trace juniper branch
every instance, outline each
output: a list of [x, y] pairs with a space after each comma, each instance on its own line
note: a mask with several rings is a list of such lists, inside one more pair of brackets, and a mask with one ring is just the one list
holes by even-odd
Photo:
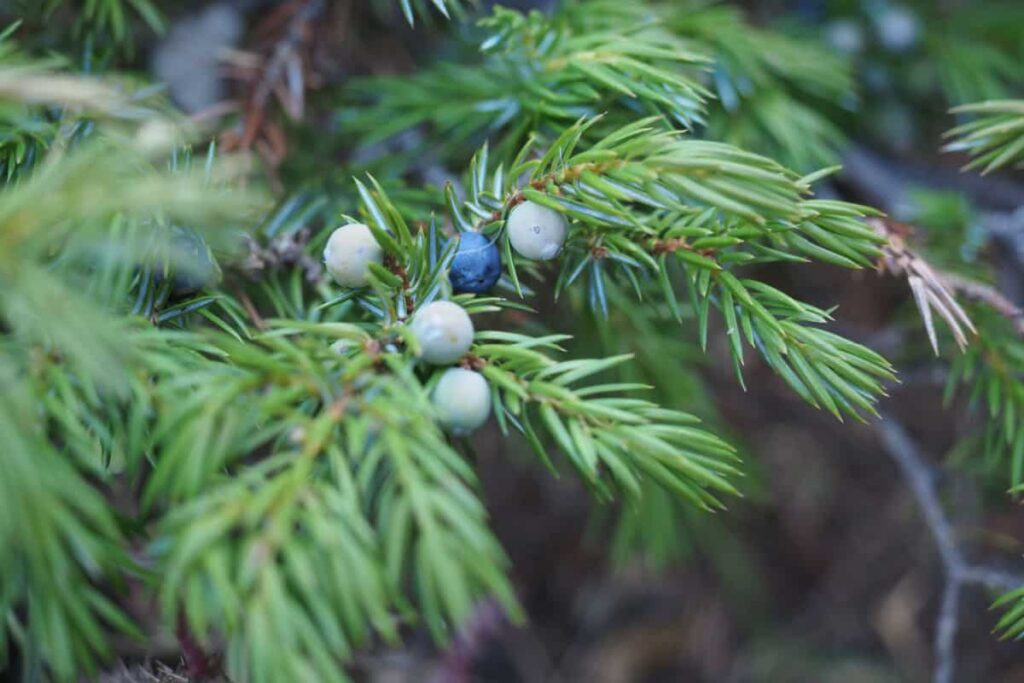
[[[882, 239], [861, 221], [872, 211], [852, 204], [804, 197], [813, 178], [801, 178], [765, 158], [725, 145], [685, 139], [659, 129], [653, 120], [642, 120], [613, 131], [589, 148], [583, 141], [592, 121], [583, 121], [563, 133], [540, 157], [527, 160], [527, 146], [506, 173], [502, 165], [490, 173], [487, 148], [471, 161], [467, 200], [460, 204], [451, 187], [447, 192], [449, 214], [457, 228], [501, 235], [513, 286], [520, 286], [517, 266], [502, 230], [504, 217], [518, 204], [528, 200], [552, 209], [575, 221], [554, 288], [557, 294], [588, 272], [591, 302], [604, 311], [603, 282], [606, 277], [625, 277], [640, 296], [642, 288], [667, 302], [678, 320], [680, 307], [669, 274], [669, 265], [681, 266], [688, 277], [688, 287], [702, 342], [706, 341], [708, 310], [712, 303], [719, 307], [727, 324], [731, 350], [738, 375], [743, 363], [743, 341], [757, 349], [802, 398], [837, 415], [872, 411], [871, 398], [881, 392], [880, 378], [892, 376], [887, 363], [874, 353], [820, 329], [830, 314], [797, 301], [766, 284], [735, 276], [734, 269], [747, 263], [814, 258], [846, 267], [870, 266]], [[526, 185], [516, 181], [527, 174]]]

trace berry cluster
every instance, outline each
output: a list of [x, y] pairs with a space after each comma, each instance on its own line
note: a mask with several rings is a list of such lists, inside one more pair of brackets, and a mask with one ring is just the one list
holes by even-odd
[[[452, 365], [469, 351], [474, 335], [474, 326], [469, 316], [461, 306], [449, 301], [434, 301], [420, 308], [410, 321], [410, 330], [419, 344], [422, 360], [435, 365]], [[481, 426], [489, 416], [491, 408], [490, 388], [481, 374], [466, 369], [454, 367], [446, 369], [433, 389], [432, 400], [441, 424], [454, 434], [466, 434]], [[371, 263], [382, 264], [383, 252], [369, 227], [363, 224], [353, 223], [334, 229], [323, 252], [326, 269], [337, 283], [345, 287], [362, 287], [368, 284]], [[509, 214], [506, 226], [511, 247], [523, 257], [536, 260], [551, 260], [559, 254], [566, 239], [567, 227], [562, 215], [546, 207], [528, 201], [517, 205]], [[501, 255], [495, 241], [478, 232], [468, 231], [459, 234], [457, 247], [448, 275], [454, 293], [486, 293], [496, 285], [501, 275]]]

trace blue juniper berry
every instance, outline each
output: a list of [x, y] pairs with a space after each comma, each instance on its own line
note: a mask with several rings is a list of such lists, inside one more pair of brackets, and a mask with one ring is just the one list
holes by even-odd
[[459, 244], [448, 275], [455, 293], [484, 293], [490, 290], [497, 282], [501, 274], [501, 257], [497, 245], [487, 237], [477, 232], [463, 232], [459, 237]]

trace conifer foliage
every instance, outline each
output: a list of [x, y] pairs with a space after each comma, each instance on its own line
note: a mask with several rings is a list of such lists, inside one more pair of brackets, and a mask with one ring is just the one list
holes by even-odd
[[[883, 356], [832, 329], [833, 310], [806, 303], [759, 279], [762, 264], [814, 262], [854, 270], [874, 267], [887, 242], [865, 219], [881, 215], [872, 208], [816, 195], [841, 136], [821, 111], [853, 96], [847, 65], [803, 41], [747, 25], [739, 13], [698, 3], [567, 0], [549, 14], [494, 8], [473, 25], [474, 3], [441, 0], [374, 3], [379, 15], [397, 12], [413, 27], [443, 22], [478, 50], [406, 75], [361, 77], [325, 94], [337, 107], [336, 130], [364, 147], [336, 173], [343, 183], [268, 183], [245, 155], [225, 152], [153, 89], [118, 74], [116, 64], [139, 48], [137, 35], [165, 26], [159, 1], [49, 2], [50, 16], [77, 16], [60, 40], [103, 58], [84, 69], [78, 54], [47, 58], [15, 22], [0, 37], [0, 602], [0, 668], [13, 662], [61, 681], [92, 674], [116, 655], [115, 641], [153, 637], [146, 629], [173, 629], [223, 653], [223, 670], [235, 681], [343, 680], [355, 652], [379, 640], [398, 643], [408, 626], [423, 627], [443, 645], [480, 600], [493, 596], [514, 619], [523, 619], [505, 554], [492, 531], [464, 436], [490, 414], [504, 437], [522, 440], [552, 477], [571, 471], [600, 502], [671, 500], [705, 512], [723, 509], [740, 492], [744, 465], [729, 442], [641, 382], [619, 380], [632, 356], [574, 357], [565, 330], [544, 328], [532, 310], [553, 298], [599, 321], [621, 305], [650, 320], [675, 321], [672, 337], [706, 348], [711, 327], [724, 327], [735, 376], [758, 357], [801, 399], [841, 419], [867, 420], [896, 372]], [[953, 147], [969, 150], [985, 171], [1012, 165], [1024, 158], [1021, 103], [1000, 100], [962, 109], [980, 117], [956, 129]], [[422, 313], [440, 301], [467, 317], [472, 338], [452, 354], [437, 352]], [[990, 409], [1006, 426], [1016, 485], [1022, 482], [1021, 386], [1013, 380]], [[554, 241], [535, 253], [510, 234], [510, 215], [526, 206], [552, 218]], [[488, 252], [486, 284], [453, 283], [460, 238]], [[337, 266], [329, 250], [349, 249], [334, 229], [356, 223], [374, 257]], [[443, 188], [409, 181], [415, 158], [427, 157], [455, 172]], [[157, 625], [142, 620], [129, 596], [143, 594], [158, 604]], [[973, 346], [957, 372], [968, 380], [986, 367]], [[382, 153], [396, 136], [426, 130], [407, 149]]]

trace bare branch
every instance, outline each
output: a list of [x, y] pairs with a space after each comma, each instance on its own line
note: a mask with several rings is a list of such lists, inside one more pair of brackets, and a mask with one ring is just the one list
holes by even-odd
[[953, 526], [943, 510], [936, 488], [934, 469], [930, 466], [899, 422], [888, 414], [875, 424], [886, 451], [897, 464], [923, 513], [927, 525], [936, 545], [943, 569], [944, 583], [941, 603], [936, 621], [933, 683], [952, 683], [955, 670], [955, 639], [959, 617], [959, 599], [962, 587], [966, 585], [976, 585], [995, 590], [1009, 590], [1024, 585], [1024, 576], [985, 566], [968, 564], [957, 542]]
[[960, 552], [956, 544], [954, 531], [943, 510], [936, 491], [933, 470], [918, 451], [916, 446], [902, 427], [892, 416], [883, 414], [883, 419], [877, 423], [877, 428], [888, 453], [898, 465], [903, 476], [920, 506], [927, 525], [936, 545], [945, 570], [950, 577], [958, 575], [964, 563]]
[[1024, 310], [1015, 304], [994, 287], [952, 274], [944, 274], [943, 278], [948, 285], [965, 297], [988, 306], [1011, 322], [1018, 333], [1024, 337]]
[[955, 637], [958, 626], [960, 589], [962, 585], [960, 581], [947, 579], [943, 589], [942, 599], [936, 626], [935, 639], [935, 662], [933, 678], [933, 683], [952, 683], [955, 670]]

